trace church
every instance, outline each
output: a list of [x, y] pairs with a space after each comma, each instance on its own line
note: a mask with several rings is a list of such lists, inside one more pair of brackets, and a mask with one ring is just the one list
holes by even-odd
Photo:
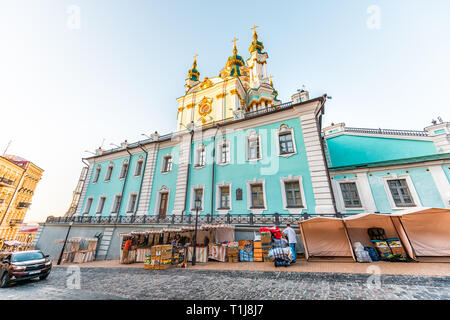
[[[127, 230], [134, 229], [132, 225], [166, 225], [190, 223], [197, 213], [208, 222], [231, 223], [249, 233], [249, 226], [294, 223], [300, 219], [321, 215], [337, 216], [367, 212], [390, 213], [407, 208], [427, 207], [450, 208], [450, 123], [439, 120], [422, 130], [395, 130], [346, 127], [343, 122], [322, 128], [322, 118], [327, 100], [327, 94], [312, 98], [305, 89], [294, 93], [289, 101], [280, 101], [272, 80], [266, 71], [269, 57], [254, 25], [253, 38], [243, 59], [238, 50], [235, 38], [231, 54], [216, 75], [202, 77], [196, 54], [191, 68], [187, 70], [184, 95], [176, 99], [178, 106], [176, 132], [160, 134], [156, 132], [144, 140], [130, 143], [125, 141], [117, 148], [109, 150], [97, 149], [95, 156], [84, 159], [85, 165], [72, 204], [64, 219], [49, 219], [46, 224], [66, 224], [71, 218], [83, 228], [97, 221], [105, 226], [120, 220], [129, 224]], [[109, 251], [100, 249], [99, 256], [107, 256]]]

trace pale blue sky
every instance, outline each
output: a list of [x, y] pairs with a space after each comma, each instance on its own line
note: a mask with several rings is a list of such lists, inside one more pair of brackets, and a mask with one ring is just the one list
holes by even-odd
[[[82, 166], [81, 158], [89, 155], [84, 150], [95, 150], [105, 137], [104, 149], [124, 140], [135, 141], [142, 138], [141, 134], [156, 131], [167, 133], [176, 129], [176, 98], [184, 94], [184, 82], [194, 54], [198, 52], [198, 67], [202, 78], [216, 76], [232, 51], [231, 39], [237, 36], [239, 53], [246, 59], [252, 34], [250, 27], [257, 23], [260, 39], [269, 55], [268, 70], [283, 101], [288, 101], [293, 93], [304, 84], [314, 98], [326, 92], [334, 98], [327, 102], [324, 124], [343, 122], [348, 126], [411, 129], [422, 129], [438, 116], [450, 121], [449, 104], [447, 98], [450, 85], [450, 41], [450, 1], [389, 0], [256, 1], [173, 1], [54, 0], [40, 1], [0, 0], [0, 100], [2, 131], [0, 138], [0, 153], [12, 139], [8, 153], [17, 154], [34, 162], [45, 170], [26, 221], [41, 221], [48, 215], [62, 215], [67, 210]], [[77, 5], [81, 10], [81, 28], [73, 31], [67, 27], [69, 5]], [[367, 10], [373, 4], [380, 8], [380, 29], [369, 29], [366, 24], [369, 17]]]

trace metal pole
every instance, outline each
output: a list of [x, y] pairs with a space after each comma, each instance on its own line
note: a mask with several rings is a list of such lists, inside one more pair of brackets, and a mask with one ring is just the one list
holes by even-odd
[[66, 244], [70, 231], [70, 230], [72, 226], [73, 222], [72, 220], [69, 224], [69, 227], [65, 238], [61, 252], [58, 260], [57, 265], [60, 265], [62, 258], [63, 254]]
[[198, 214], [198, 205], [196, 208], [195, 231], [194, 232], [194, 246], [192, 260], [192, 265], [195, 266], [196, 262], [196, 256], [197, 238], [197, 232]]

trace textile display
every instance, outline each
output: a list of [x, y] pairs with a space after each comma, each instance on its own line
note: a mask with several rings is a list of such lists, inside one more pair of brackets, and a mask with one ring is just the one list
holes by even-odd
[[209, 244], [209, 256], [208, 254], [209, 259], [212, 259], [217, 261], [224, 262], [226, 261], [227, 249], [227, 245], [221, 245]]
[[[196, 262], [205, 263], [207, 262], [208, 258], [208, 247], [196, 247]], [[188, 247], [188, 257], [187, 261], [192, 261], [193, 247]]]

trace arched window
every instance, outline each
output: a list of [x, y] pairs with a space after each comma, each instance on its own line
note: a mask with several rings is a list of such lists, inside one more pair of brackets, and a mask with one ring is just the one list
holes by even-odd
[[99, 164], [95, 170], [95, 171], [93, 179], [93, 183], [99, 182], [98, 181], [101, 170], [101, 166]]
[[128, 170], [128, 168], [129, 164], [127, 159], [123, 162], [119, 178], [122, 179], [124, 179], [126, 177]]
[[107, 171], [105, 176], [105, 180], [104, 180], [105, 182], [110, 181], [114, 166], [115, 165], [111, 162], [108, 166]]

